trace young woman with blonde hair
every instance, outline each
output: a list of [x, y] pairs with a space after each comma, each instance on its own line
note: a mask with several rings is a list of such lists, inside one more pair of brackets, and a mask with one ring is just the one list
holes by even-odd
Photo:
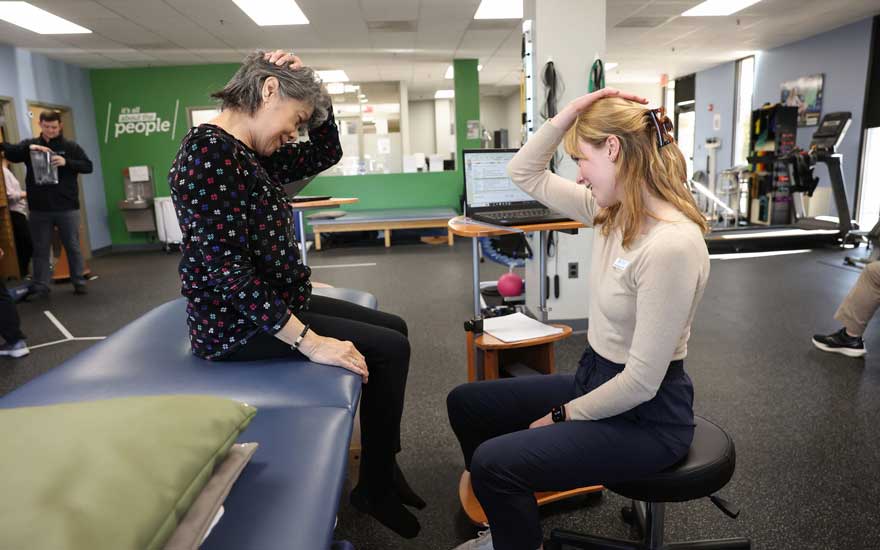
[[[624, 481], [660, 471], [685, 457], [693, 436], [693, 386], [683, 367], [691, 325], [709, 276], [709, 258], [703, 236], [708, 228], [687, 188], [684, 158], [670, 134], [672, 126], [662, 109], [646, 109], [644, 99], [608, 88], [577, 98], [536, 133], [512, 160], [507, 170], [515, 183], [537, 200], [595, 229], [591, 268], [588, 343], [575, 375], [557, 375], [472, 383], [454, 388], [447, 400], [450, 422], [459, 440], [475, 493], [489, 518], [490, 530], [458, 547], [463, 550], [535, 550], [543, 545], [535, 493]], [[566, 151], [579, 166], [576, 183], [545, 170], [563, 139]]]

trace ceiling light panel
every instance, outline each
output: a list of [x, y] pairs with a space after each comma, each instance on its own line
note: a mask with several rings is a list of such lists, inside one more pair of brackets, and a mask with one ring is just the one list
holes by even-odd
[[90, 30], [28, 3], [19, 1], [0, 2], [0, 19], [39, 34], [86, 34], [93, 32]]
[[522, 19], [523, 15], [523, 4], [522, 0], [482, 0], [474, 16], [474, 19]]
[[308, 19], [294, 0], [231, 0], [259, 26], [305, 25], [310, 23]]
[[706, 0], [700, 4], [682, 13], [682, 16], [692, 17], [701, 16], [727, 16], [742, 10], [761, 1], [759, 0]]

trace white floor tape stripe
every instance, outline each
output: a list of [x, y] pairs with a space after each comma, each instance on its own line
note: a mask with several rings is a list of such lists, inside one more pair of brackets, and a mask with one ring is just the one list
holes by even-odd
[[58, 320], [50, 311], [44, 311], [44, 313], [49, 319], [68, 340], [74, 339], [74, 337]]
[[31, 346], [28, 346], [30, 350], [32, 350], [75, 341], [94, 341], [103, 340], [107, 338], [102, 336], [103, 337], [75, 337], [75, 338], [59, 340]]
[[32, 350], [44, 347], [46, 347], [62, 343], [65, 343], [71, 341], [71, 339], [66, 339], [62, 340], [59, 340], [51, 342], [49, 342], [37, 345], [28, 346], [29, 349]]

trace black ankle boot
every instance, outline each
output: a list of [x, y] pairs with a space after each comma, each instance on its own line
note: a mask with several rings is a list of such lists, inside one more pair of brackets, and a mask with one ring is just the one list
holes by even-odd
[[394, 467], [393, 486], [402, 503], [420, 510], [426, 508], [426, 502], [414, 492], [414, 490], [410, 487], [399, 466], [395, 461]]
[[420, 525], [416, 517], [406, 509], [394, 490], [377, 497], [369, 495], [367, 491], [359, 485], [352, 490], [350, 497], [350, 501], [353, 507], [364, 513], [371, 515], [382, 524], [404, 538], [410, 539], [416, 537], [420, 530]]

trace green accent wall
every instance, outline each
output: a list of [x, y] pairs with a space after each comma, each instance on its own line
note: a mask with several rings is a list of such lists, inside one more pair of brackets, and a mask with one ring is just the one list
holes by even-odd
[[467, 139], [467, 120], [476, 120], [479, 129], [480, 111], [479, 83], [478, 74], [478, 59], [458, 59], [453, 61], [455, 80], [454, 78], [455, 101], [455, 120], [457, 155], [456, 169], [461, 166], [461, 149], [481, 148], [481, 140], [479, 136], [475, 139]]
[[[118, 207], [118, 202], [124, 198], [123, 169], [131, 166], [146, 165], [150, 167], [157, 196], [169, 196], [167, 174], [182, 138], [188, 131], [187, 107], [206, 107], [215, 104], [209, 94], [223, 87], [237, 68], [235, 64], [148, 68], [91, 70], [91, 81], [108, 212], [108, 222], [113, 246], [148, 243], [147, 233], [130, 233], [126, 230], [123, 216]], [[116, 134], [122, 108], [131, 110], [139, 107], [140, 113], [155, 113], [158, 118], [171, 123], [171, 131], [162, 131]], [[177, 113], [175, 129], [175, 106]]]
[[[92, 70], [90, 74], [96, 117], [112, 244], [117, 246], [148, 243], [148, 236], [143, 233], [128, 233], [117, 203], [124, 198], [122, 170], [130, 166], [148, 165], [151, 169], [157, 196], [168, 196], [167, 173], [183, 137], [188, 131], [187, 107], [211, 107], [210, 94], [223, 86], [239, 66], [234, 64]], [[457, 154], [456, 171], [438, 173], [382, 174], [358, 176], [319, 176], [302, 193], [360, 198], [358, 203], [345, 206], [346, 210], [393, 208], [450, 207], [459, 210], [463, 184], [461, 168], [461, 148], [479, 148], [481, 140], [466, 140], [466, 120], [479, 120], [479, 88], [476, 60], [455, 60], [455, 73]], [[148, 134], [147, 123], [125, 126], [125, 120], [153, 117], [152, 112], [160, 120]]]

